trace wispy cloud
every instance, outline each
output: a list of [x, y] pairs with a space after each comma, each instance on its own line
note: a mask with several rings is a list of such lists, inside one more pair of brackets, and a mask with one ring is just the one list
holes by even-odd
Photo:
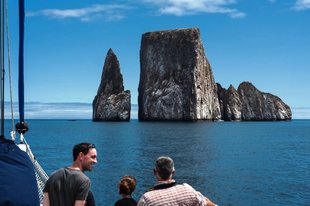
[[293, 8], [293, 9], [298, 11], [310, 9], [310, 0], [297, 0]]
[[291, 108], [293, 116], [292, 118], [295, 119], [310, 119], [310, 107], [294, 107], [292, 108]]
[[[51, 103], [29, 102], [25, 102], [25, 119], [92, 119], [92, 103]], [[310, 119], [310, 107], [292, 107], [293, 119]], [[138, 104], [131, 104], [131, 119], [138, 119]], [[11, 119], [10, 106], [8, 102], [5, 102], [5, 119]], [[18, 120], [18, 106], [16, 103], [13, 105], [14, 109], [14, 118]]]
[[[25, 105], [25, 119], [91, 119], [92, 117], [92, 105], [88, 103], [50, 103], [30, 102], [26, 102]], [[6, 108], [5, 118], [10, 120], [11, 116], [11, 111], [8, 109], [9, 107], [8, 103], [6, 103]], [[14, 107], [14, 118], [17, 119], [19, 118], [18, 110], [18, 106], [15, 102]]]
[[103, 18], [109, 21], [117, 21], [122, 19], [125, 18], [124, 11], [131, 9], [131, 7], [127, 5], [111, 4], [97, 4], [89, 7], [74, 9], [47, 9], [36, 11], [29, 11], [25, 14], [28, 16], [44, 16], [55, 19], [78, 19], [81, 21], [86, 22], [94, 20], [94, 19]]
[[[129, 4], [96, 4], [88, 7], [72, 9], [45, 9], [37, 11], [30, 11], [26, 12], [27, 17], [38, 16], [44, 16], [53, 19], [77, 19], [81, 21], [86, 22], [92, 21], [96, 19], [103, 18], [108, 21], [117, 21], [126, 18], [126, 11], [141, 7], [141, 2], [145, 7], [145, 4], [149, 5], [155, 8], [160, 15], [167, 15], [184, 16], [201, 14], [205, 13], [222, 14], [228, 15], [232, 18], [241, 18], [246, 16], [246, 13], [242, 12], [235, 8], [230, 7], [237, 3], [237, 0], [155, 0], [139, 0], [140, 3], [134, 2], [135, 8]], [[268, 0], [273, 1], [275, 0]]]
[[229, 6], [237, 3], [237, 1], [235, 0], [155, 0], [157, 1], [151, 0], [142, 0], [145, 2], [153, 5], [158, 7], [159, 12], [162, 14], [166, 14], [179, 16], [192, 15], [204, 13], [213, 13], [226, 14], [233, 18], [241, 18], [246, 16], [246, 14], [245, 13], [233, 8], [229, 8]]
[[[51, 103], [29, 102], [25, 102], [25, 119], [92, 119], [92, 103]], [[131, 119], [138, 119], [138, 106], [135, 104], [131, 104]], [[5, 119], [11, 119], [11, 112], [9, 103], [5, 101]], [[19, 118], [18, 110], [18, 106], [15, 102], [13, 106], [14, 116], [14, 120]]]

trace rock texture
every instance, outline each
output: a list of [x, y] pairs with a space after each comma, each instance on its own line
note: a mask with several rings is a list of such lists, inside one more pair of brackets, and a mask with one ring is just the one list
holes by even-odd
[[145, 33], [142, 37], [140, 52], [140, 75], [138, 103], [139, 107], [138, 116], [140, 121], [155, 120], [213, 120], [220, 119], [220, 107], [217, 93], [217, 89], [211, 69], [210, 65], [205, 55], [203, 46], [200, 37], [200, 32], [198, 28], [180, 29]]
[[220, 84], [217, 84], [219, 100], [220, 100], [221, 112], [221, 119], [227, 121], [237, 120], [241, 120], [242, 116], [241, 117], [242, 103], [240, 99], [238, 91], [231, 85], [230, 86], [227, 90], [223, 88], [222, 88]]
[[119, 62], [117, 58], [112, 49], [109, 49], [105, 61], [101, 78], [101, 82], [96, 95], [93, 101], [93, 121], [130, 121], [130, 99], [131, 95], [129, 90], [124, 91], [123, 80], [122, 74], [120, 72], [120, 67]]
[[249, 82], [244, 82], [239, 85], [237, 92], [232, 85], [227, 91], [218, 84], [218, 93], [220, 101], [221, 107], [222, 119], [229, 121], [233, 120], [254, 121], [264, 121], [287, 120], [291, 120], [292, 116], [291, 110], [289, 106], [284, 103], [280, 98], [271, 94], [259, 91], [256, 87]]

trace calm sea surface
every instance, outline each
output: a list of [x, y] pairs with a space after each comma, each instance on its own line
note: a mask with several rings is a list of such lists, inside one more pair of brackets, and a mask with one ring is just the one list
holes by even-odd
[[69, 166], [72, 161], [72, 148], [74, 144], [84, 141], [93, 142], [97, 146], [99, 162], [92, 172], [85, 173], [92, 179], [92, 189], [98, 206], [112, 205], [119, 198], [117, 186], [119, 179], [124, 175], [131, 175], [136, 176], [138, 183], [134, 196], [137, 200], [155, 181], [152, 171], [154, 161], [158, 156], [165, 155], [171, 156], [175, 160], [176, 174], [175, 179], [180, 183], [187, 182], [219, 205], [243, 206], [280, 205], [310, 205], [310, 120], [295, 120], [288, 122], [169, 122], [139, 122], [135, 120], [128, 122], [93, 122], [89, 120], [68, 121], [64, 120], [29, 120], [30, 131], [25, 135], [28, 142], [41, 165], [49, 174], [60, 167]]

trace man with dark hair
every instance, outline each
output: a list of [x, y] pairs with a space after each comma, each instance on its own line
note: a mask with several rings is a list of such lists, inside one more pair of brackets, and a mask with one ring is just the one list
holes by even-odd
[[97, 162], [97, 152], [94, 144], [88, 143], [81, 143], [74, 146], [73, 151], [73, 162], [70, 167], [62, 168], [54, 172], [49, 178], [45, 186], [44, 191], [44, 195], [43, 206], [85, 206], [87, 196], [89, 192], [90, 185], [90, 181], [88, 177], [84, 174], [84, 171], [92, 171], [93, 167]]
[[157, 159], [155, 163], [154, 172], [155, 178], [156, 176], [157, 181], [156, 185], [143, 195], [138, 202], [137, 206], [150, 206], [165, 205], [176, 206], [180, 205], [195, 206], [217, 206], [206, 197], [186, 183], [182, 184], [176, 184], [175, 180], [172, 178], [175, 173], [174, 162], [170, 157], [162, 156]]

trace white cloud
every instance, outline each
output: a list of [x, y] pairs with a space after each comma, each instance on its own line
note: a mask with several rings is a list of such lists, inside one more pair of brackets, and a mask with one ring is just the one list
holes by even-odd
[[[25, 119], [92, 119], [92, 103], [51, 103], [29, 102], [25, 102]], [[138, 119], [138, 106], [135, 104], [131, 104], [131, 119]], [[9, 103], [5, 101], [5, 119], [11, 119], [11, 112]], [[19, 118], [18, 109], [18, 105], [14, 102], [13, 108], [14, 114], [14, 118], [17, 119]]]
[[[140, 0], [140, 1], [156, 7], [160, 14], [164, 14], [180, 16], [193, 15], [204, 13], [211, 13], [226, 14], [233, 18], [241, 18], [246, 16], [246, 14], [234, 8], [228, 7], [237, 3], [237, 0], [155, 0]], [[78, 19], [84, 22], [93, 21], [94, 19], [103, 18], [109, 21], [117, 21], [125, 18], [125, 11], [133, 9], [129, 4], [96, 4], [91, 6], [82, 8], [72, 9], [45, 9], [37, 11], [30, 11], [26, 12], [26, 16], [43, 16], [54, 19]], [[140, 6], [136, 4], [137, 8]]]
[[293, 8], [295, 10], [299, 10], [297, 11], [304, 10], [310, 9], [310, 0], [297, 0]]
[[131, 7], [125, 5], [109, 4], [111, 5], [105, 4], [107, 5], [101, 4], [97, 4], [89, 7], [74, 9], [46, 9], [34, 12], [30, 11], [25, 14], [28, 16], [45, 16], [50, 18], [59, 19], [68, 19], [70, 18], [75, 19], [73, 18], [78, 19], [84, 22], [91, 21], [95, 19], [103, 17], [104, 18], [109, 21], [114, 20], [120, 20], [126, 17], [122, 14], [125, 10], [129, 10], [130, 8]]
[[295, 119], [310, 119], [310, 108], [308, 107], [293, 107], [292, 109], [291, 107], [292, 113], [292, 118]]
[[246, 16], [246, 14], [237, 10], [238, 9], [232, 9], [227, 6], [237, 3], [236, 0], [155, 0], [157, 1], [149, 0], [145, 0], [143, 1], [156, 6], [159, 7], [159, 12], [162, 14], [167, 14], [179, 16], [191, 15], [205, 13], [213, 13], [228, 14], [230, 17], [235, 18], [241, 18]]

